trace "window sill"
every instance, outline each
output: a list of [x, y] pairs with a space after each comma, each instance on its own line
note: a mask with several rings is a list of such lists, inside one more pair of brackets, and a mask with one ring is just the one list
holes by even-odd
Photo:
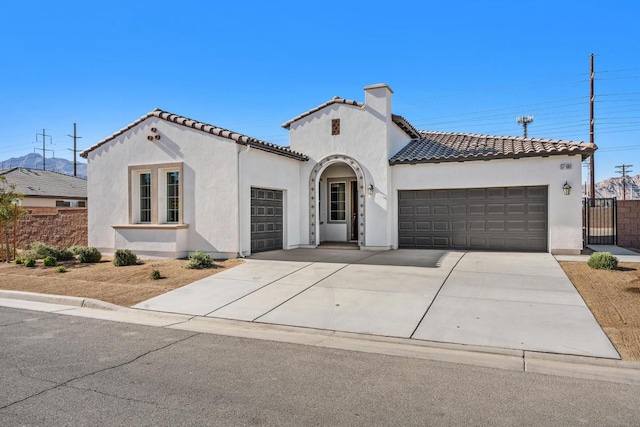
[[134, 224], [114, 225], [110, 226], [114, 229], [135, 229], [158, 230], [169, 230], [184, 229], [188, 228], [189, 224], [171, 224], [173, 223], [159, 224], [142, 223], [138, 224]]

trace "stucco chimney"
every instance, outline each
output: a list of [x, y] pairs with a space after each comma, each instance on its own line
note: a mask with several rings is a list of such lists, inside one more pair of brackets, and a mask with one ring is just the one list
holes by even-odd
[[365, 95], [365, 105], [380, 114], [384, 117], [390, 119], [392, 114], [391, 105], [391, 99], [393, 91], [385, 82], [364, 87]]

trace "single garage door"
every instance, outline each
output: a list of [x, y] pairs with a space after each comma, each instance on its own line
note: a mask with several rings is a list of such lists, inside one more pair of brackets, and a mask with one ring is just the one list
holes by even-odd
[[279, 249], [283, 249], [283, 191], [258, 188], [251, 187], [251, 252], [253, 253]]
[[547, 251], [547, 186], [542, 187], [517, 187], [429, 190], [415, 190], [399, 191], [399, 248], [437, 248], [524, 251]]

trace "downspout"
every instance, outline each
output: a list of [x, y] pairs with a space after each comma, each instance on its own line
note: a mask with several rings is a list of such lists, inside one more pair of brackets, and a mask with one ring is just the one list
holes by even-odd
[[237, 195], [238, 217], [237, 215], [238, 244], [238, 256], [243, 259], [244, 257], [242, 250], [242, 242], [241, 213], [242, 215], [241, 206], [241, 192], [242, 188], [241, 183], [241, 179], [242, 175], [241, 170], [241, 154], [245, 153], [249, 151], [251, 147], [248, 142], [246, 144], [246, 149], [238, 151], [237, 162], [238, 180], [237, 178], [238, 186]]

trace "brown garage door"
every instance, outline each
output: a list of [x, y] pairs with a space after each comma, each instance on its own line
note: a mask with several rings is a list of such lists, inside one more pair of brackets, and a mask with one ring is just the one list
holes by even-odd
[[452, 189], [436, 190], [413, 190], [399, 191], [399, 248], [435, 248], [524, 251], [547, 251], [547, 187], [502, 187], [496, 188]]
[[283, 191], [258, 188], [251, 187], [251, 252], [253, 253], [279, 249], [283, 249]]

